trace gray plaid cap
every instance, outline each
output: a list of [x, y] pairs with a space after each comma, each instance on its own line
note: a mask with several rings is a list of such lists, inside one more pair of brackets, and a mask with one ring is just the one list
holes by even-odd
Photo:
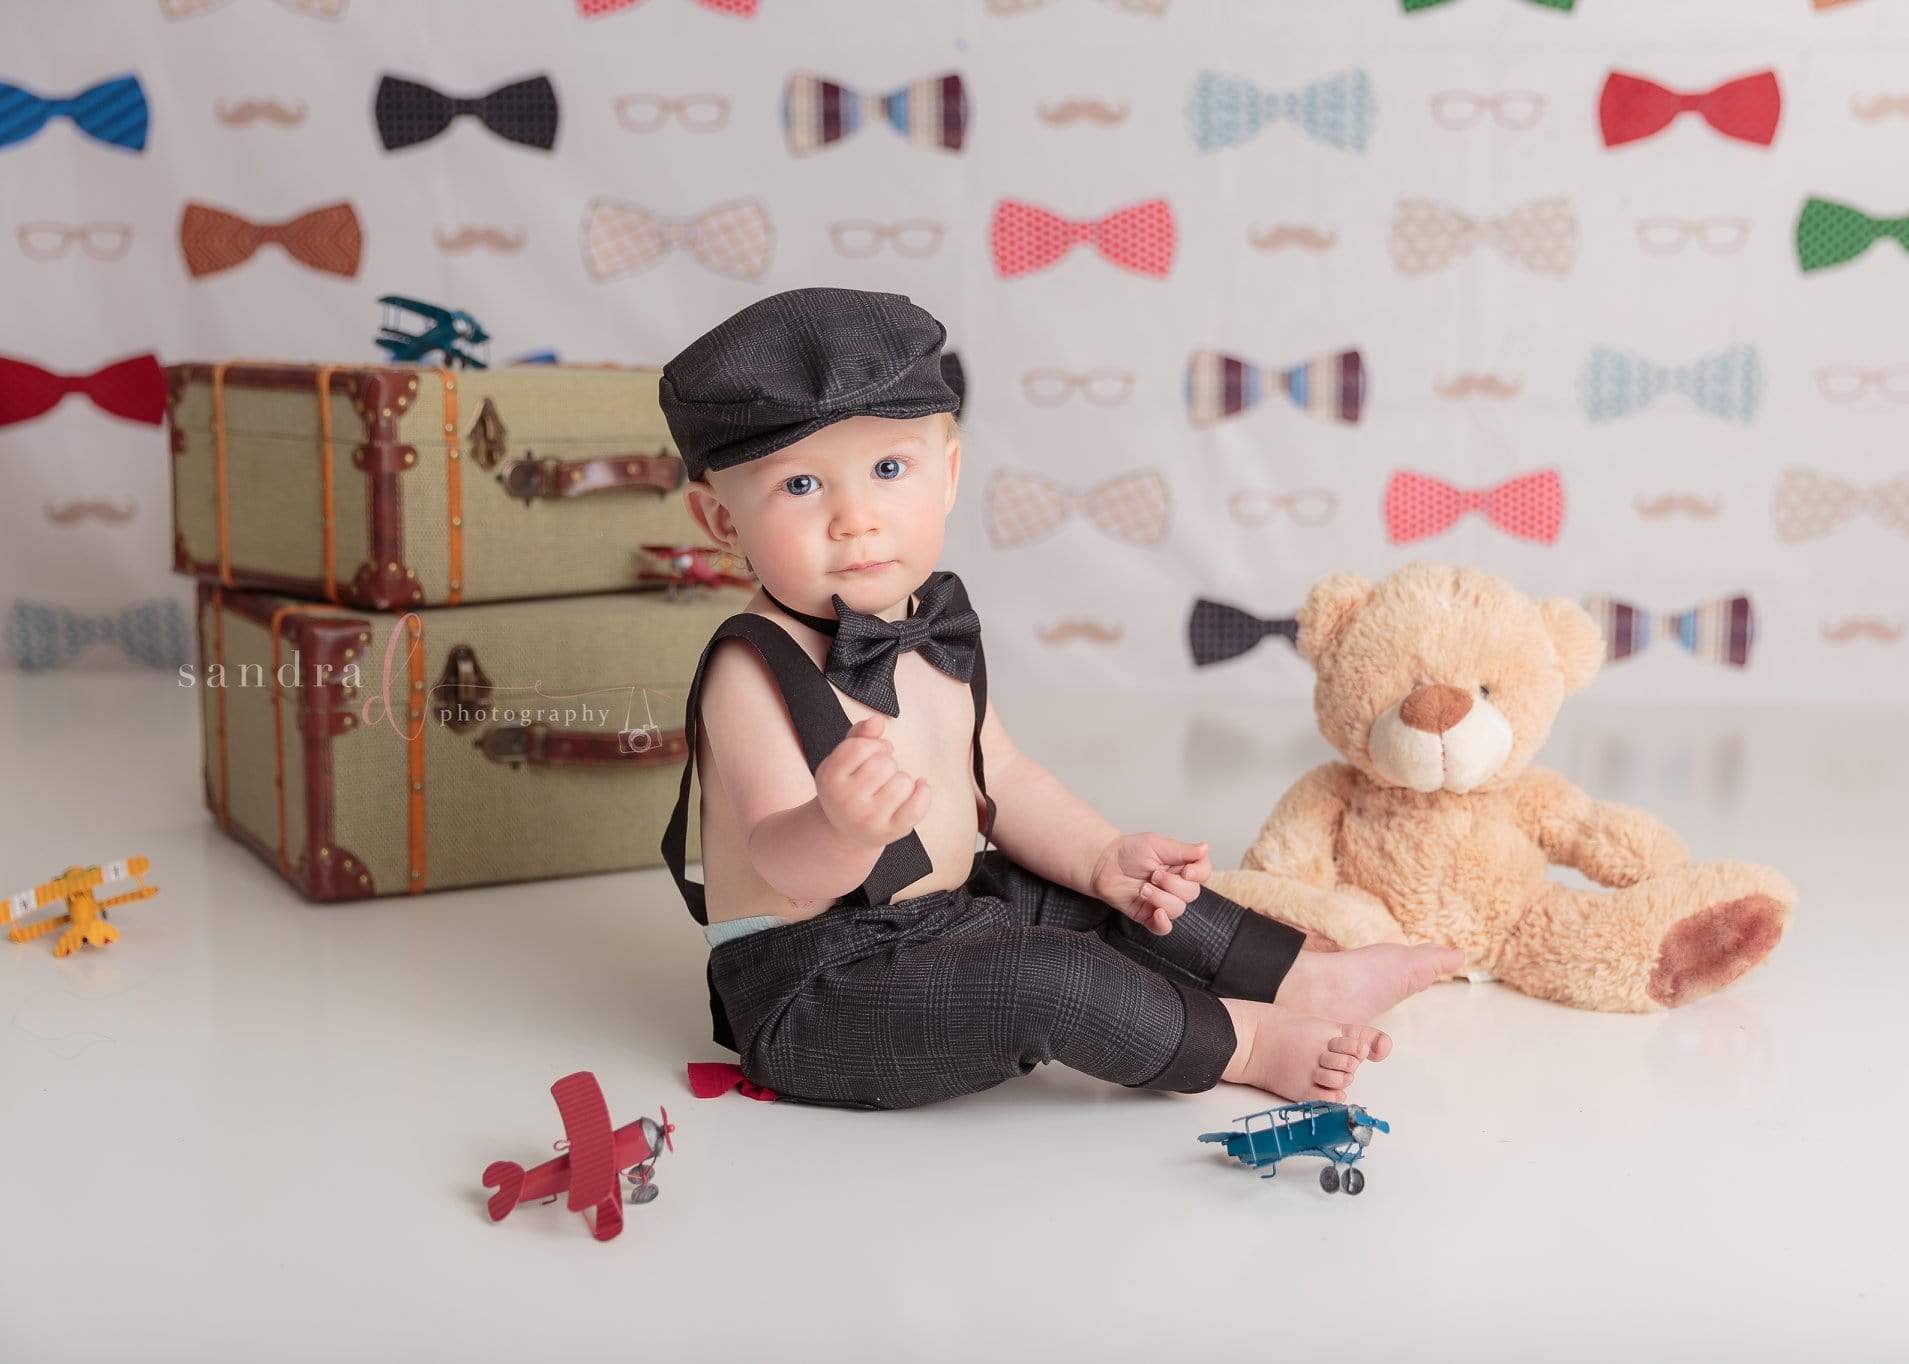
[[902, 295], [833, 287], [810, 287], [781, 292], [747, 306], [697, 339], [664, 366], [659, 393], [661, 407], [690, 479], [768, 455], [832, 423], [858, 414], [907, 419], [960, 408], [962, 396], [951, 386], [942, 359], [947, 329], [931, 314]]

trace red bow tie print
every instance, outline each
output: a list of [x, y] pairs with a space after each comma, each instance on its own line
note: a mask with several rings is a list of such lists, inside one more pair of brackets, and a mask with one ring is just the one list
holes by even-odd
[[1734, 139], [1767, 147], [1773, 142], [1781, 112], [1782, 97], [1775, 71], [1767, 70], [1728, 81], [1706, 92], [1690, 94], [1673, 91], [1646, 78], [1613, 70], [1607, 77], [1599, 98], [1599, 122], [1605, 146], [1612, 147], [1647, 138], [1661, 131], [1683, 112], [1696, 112], [1718, 132]]
[[1383, 507], [1388, 536], [1394, 545], [1444, 533], [1469, 511], [1481, 511], [1494, 526], [1510, 534], [1544, 544], [1554, 544], [1560, 531], [1565, 500], [1558, 471], [1547, 470], [1511, 479], [1485, 491], [1457, 488], [1438, 479], [1407, 471], [1394, 473], [1385, 491]]
[[[587, 19], [603, 17], [633, 7], [643, 0], [577, 0], [577, 7], [581, 16]], [[753, 18], [757, 10], [757, 0], [695, 0], [700, 7], [742, 18]]]
[[26, 421], [53, 409], [67, 394], [82, 393], [97, 406], [111, 414], [147, 424], [159, 425], [164, 413], [166, 391], [163, 371], [155, 356], [147, 353], [118, 361], [89, 375], [57, 375], [29, 362], [0, 357], [0, 427]]
[[1013, 278], [1051, 266], [1079, 243], [1090, 243], [1103, 258], [1130, 271], [1162, 278], [1169, 273], [1175, 250], [1175, 221], [1167, 200], [1160, 197], [1129, 206], [1098, 219], [1071, 220], [1039, 206], [1008, 198], [997, 203], [989, 233], [995, 269], [1002, 278]]

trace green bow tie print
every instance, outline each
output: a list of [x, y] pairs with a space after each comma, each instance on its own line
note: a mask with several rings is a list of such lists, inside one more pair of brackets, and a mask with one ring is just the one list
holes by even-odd
[[[1401, 0], [1403, 11], [1408, 14], [1436, 7], [1450, 2], [1450, 0]], [[1526, 0], [1524, 2], [1546, 8], [1570, 13], [1576, 0]]]
[[1909, 251], [1909, 215], [1893, 218], [1874, 218], [1849, 205], [1812, 197], [1804, 203], [1796, 224], [1796, 249], [1801, 270], [1808, 272], [1845, 263], [1861, 255], [1880, 237], [1892, 237]]

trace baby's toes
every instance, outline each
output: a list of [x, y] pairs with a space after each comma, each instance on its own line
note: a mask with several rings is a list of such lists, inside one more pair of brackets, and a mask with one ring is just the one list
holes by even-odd
[[1307, 1101], [1321, 1101], [1331, 1103], [1345, 1103], [1345, 1095], [1343, 1089], [1328, 1087], [1319, 1083], [1316, 1072], [1314, 1082], [1307, 1087], [1307, 1091], [1299, 1097]]
[[1317, 1059], [1317, 1064], [1321, 1069], [1331, 1072], [1336, 1071], [1342, 1074], [1342, 1081], [1357, 1070], [1361, 1058], [1355, 1055], [1328, 1050], [1321, 1053]]
[[1362, 1059], [1381, 1059], [1390, 1048], [1390, 1039], [1380, 1030], [1371, 1026], [1355, 1025], [1344, 1025], [1340, 1030], [1340, 1035], [1330, 1038], [1326, 1044], [1329, 1051]]

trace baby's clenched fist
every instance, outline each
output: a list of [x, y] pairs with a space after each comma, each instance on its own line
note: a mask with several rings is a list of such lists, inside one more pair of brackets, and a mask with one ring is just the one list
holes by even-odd
[[926, 778], [914, 778], [897, 768], [892, 742], [882, 737], [883, 718], [877, 715], [858, 721], [815, 770], [818, 803], [832, 826], [852, 840], [883, 847], [915, 828], [928, 810], [932, 793]]

